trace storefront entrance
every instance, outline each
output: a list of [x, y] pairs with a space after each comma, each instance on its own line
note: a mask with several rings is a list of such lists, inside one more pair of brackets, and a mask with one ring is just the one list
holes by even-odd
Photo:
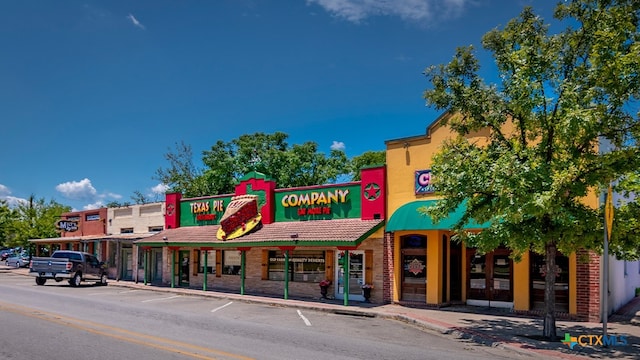
[[493, 252], [486, 254], [477, 254], [475, 249], [469, 249], [467, 253], [469, 261], [467, 271], [469, 281], [467, 286], [468, 292], [467, 303], [470, 305], [502, 307], [513, 307], [513, 265], [512, 261], [509, 257], [510, 251], [506, 249], [498, 249]]
[[[364, 251], [349, 251], [349, 287], [348, 292], [350, 300], [361, 301], [365, 301], [363, 294], [362, 285], [364, 285], [365, 273], [365, 260]], [[344, 299], [345, 290], [345, 274], [344, 267], [346, 252], [338, 252], [336, 262], [337, 262], [336, 271], [337, 286], [335, 288], [336, 292], [335, 297], [339, 299]]]
[[426, 248], [427, 240], [426, 236], [417, 235], [401, 236], [401, 261], [403, 269], [401, 283], [402, 281], [401, 298], [402, 301], [420, 302], [426, 303], [426, 290], [427, 282], [426, 273], [427, 250]]
[[122, 260], [120, 278], [128, 281], [133, 280], [133, 253], [131, 248], [124, 248], [121, 252], [121, 258]]
[[[544, 293], [545, 293], [546, 260], [544, 255], [530, 253], [530, 258], [531, 270], [530, 274], [531, 284], [530, 294], [531, 310], [543, 310], [545, 305]], [[558, 253], [555, 260], [556, 264], [555, 293], [555, 311], [569, 313], [569, 258], [559, 253]]]
[[179, 251], [179, 281], [178, 286], [189, 286], [189, 279], [190, 257], [190, 250], [184, 251]]

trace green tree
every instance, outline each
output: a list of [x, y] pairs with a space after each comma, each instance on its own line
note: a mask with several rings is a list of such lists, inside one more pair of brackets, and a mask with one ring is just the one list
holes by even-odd
[[[553, 16], [567, 28], [558, 34], [550, 34], [546, 23], [528, 7], [502, 29], [495, 29], [482, 36], [483, 47], [493, 54], [500, 78], [499, 84], [487, 84], [479, 75], [479, 62], [472, 47], [458, 48], [451, 63], [427, 68], [425, 73], [430, 84], [424, 95], [428, 105], [455, 114], [444, 121], [458, 136], [445, 143], [432, 160], [436, 190], [445, 198], [437, 207], [423, 210], [438, 220], [463, 203], [467, 204], [465, 215], [456, 228], [461, 239], [482, 251], [490, 251], [502, 244], [513, 250], [515, 259], [530, 249], [546, 256], [544, 337], [556, 339], [554, 282], [556, 250], [568, 254], [579, 249], [602, 249], [603, 219], [602, 210], [585, 206], [583, 198], [591, 193], [600, 194], [611, 180], [628, 178], [638, 172], [640, 159], [637, 140], [640, 133], [637, 102], [640, 94], [640, 50], [638, 26], [640, 1], [634, 0], [570, 0], [558, 4]], [[637, 235], [627, 233], [612, 239], [613, 248], [621, 250], [639, 244]], [[480, 223], [490, 222], [490, 227], [477, 234], [464, 233], [462, 227], [470, 218]], [[483, 145], [469, 141], [467, 135], [487, 127], [490, 131], [489, 144]], [[619, 211], [616, 217], [627, 216], [637, 224], [637, 213]], [[627, 209], [636, 202], [629, 197]], [[628, 243], [618, 248], [615, 243]]]
[[364, 168], [373, 166], [382, 165], [386, 164], [386, 151], [382, 150], [383, 151], [368, 151], [358, 156], [352, 157], [350, 164], [350, 171], [349, 171], [352, 181], [357, 181], [361, 180], [361, 174], [360, 170]]
[[56, 230], [55, 224], [62, 214], [71, 211], [71, 207], [60, 204], [53, 200], [46, 202], [44, 198], [37, 199], [32, 194], [27, 200], [18, 204], [15, 210], [16, 217], [12, 227], [13, 236], [8, 245], [26, 247], [29, 245], [28, 239], [52, 238], [60, 236]]
[[194, 164], [192, 149], [190, 145], [181, 142], [175, 144], [175, 151], [170, 149], [164, 156], [169, 163], [168, 168], [158, 168], [152, 178], [168, 186], [168, 192], [179, 192], [188, 197], [192, 197], [216, 194], [215, 189], [215, 183], [205, 180], [217, 180], [212, 178], [211, 174], [205, 173]]
[[131, 197], [135, 204], [146, 204], [151, 202], [149, 198], [140, 191], [139, 190], [135, 190], [133, 195]]
[[288, 134], [277, 132], [273, 134], [258, 133], [242, 135], [230, 142], [217, 141], [210, 149], [203, 152], [203, 163], [206, 169], [197, 177], [195, 186], [199, 192], [196, 196], [234, 192], [236, 183], [246, 174], [253, 171], [262, 173], [274, 179], [280, 188], [313, 185], [335, 182], [339, 175], [343, 174], [347, 171], [348, 161], [343, 151], [331, 151], [328, 156], [318, 151], [318, 145], [313, 142], [290, 146], [287, 142]]
[[8, 246], [14, 236], [13, 226], [16, 219], [16, 212], [11, 209], [8, 204], [7, 201], [0, 199], [0, 247], [4, 247]]

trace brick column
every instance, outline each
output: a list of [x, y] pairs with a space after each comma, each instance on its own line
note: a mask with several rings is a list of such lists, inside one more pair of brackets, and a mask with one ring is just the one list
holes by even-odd
[[394, 277], [394, 238], [393, 233], [385, 232], [384, 236], [383, 245], [383, 267], [382, 271], [383, 275], [383, 303], [391, 303], [393, 299]]
[[591, 251], [583, 250], [577, 251], [576, 277], [577, 297], [577, 315], [579, 319], [591, 322], [600, 322], [600, 261], [600, 256]]

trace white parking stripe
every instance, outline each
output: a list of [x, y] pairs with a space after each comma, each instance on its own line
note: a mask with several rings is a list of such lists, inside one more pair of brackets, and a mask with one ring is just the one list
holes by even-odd
[[234, 302], [230, 302], [226, 304], [212, 310], [211, 311], [212, 313], [224, 308], [232, 304]]
[[302, 318], [306, 326], [311, 326], [311, 322], [303, 315], [302, 314], [300, 310], [297, 310], [298, 315]]
[[180, 295], [176, 295], [176, 296], [167, 297], [163, 298], [150, 299], [141, 301], [142, 302], [149, 302], [156, 301], [167, 300], [180, 297]]
[[141, 290], [134, 289], [133, 290], [119, 291], [118, 294], [124, 294], [128, 293], [137, 292]]

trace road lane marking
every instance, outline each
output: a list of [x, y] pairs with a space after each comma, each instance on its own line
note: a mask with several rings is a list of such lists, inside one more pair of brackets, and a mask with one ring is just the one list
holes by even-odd
[[302, 314], [300, 310], [297, 310], [298, 315], [302, 318], [306, 326], [311, 326], [311, 322]]
[[222, 309], [232, 304], [234, 302], [230, 302], [226, 304], [212, 310], [211, 311], [212, 313]]
[[[112, 326], [61, 315], [19, 305], [6, 303], [0, 301], [0, 310], [12, 312], [16, 314], [50, 322], [99, 335], [142, 346], [153, 348], [204, 360], [236, 359], [243, 360], [254, 360], [252, 358], [224, 351], [191, 344], [171, 339], [149, 335]], [[212, 356], [203, 355], [203, 353], [212, 354], [216, 354]], [[170, 347], [166, 345], [172, 345], [176, 347]]]
[[180, 297], [180, 295], [177, 295], [173, 296], [162, 298], [149, 299], [141, 301], [142, 302], [144, 303], [149, 302], [156, 301], [167, 300]]

